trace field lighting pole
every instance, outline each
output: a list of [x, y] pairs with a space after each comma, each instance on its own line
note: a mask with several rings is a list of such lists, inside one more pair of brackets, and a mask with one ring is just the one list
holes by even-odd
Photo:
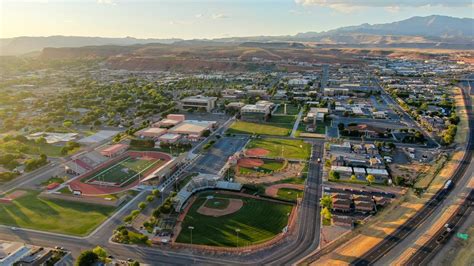
[[235, 230], [237, 234], [237, 248], [239, 245], [239, 235], [240, 229], [237, 229]]
[[191, 240], [191, 244], [192, 246], [193, 242], [192, 239], [193, 241], [192, 234], [192, 230], [195, 228], [192, 226], [188, 226], [188, 229], [190, 229]]

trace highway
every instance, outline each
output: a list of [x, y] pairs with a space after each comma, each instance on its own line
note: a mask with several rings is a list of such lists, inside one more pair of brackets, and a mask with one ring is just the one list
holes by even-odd
[[451, 237], [456, 231], [457, 227], [461, 225], [472, 213], [473, 206], [474, 200], [474, 190], [471, 189], [469, 194], [463, 201], [459, 210], [448, 220], [447, 224], [452, 227], [452, 231], [446, 235], [447, 231], [444, 227], [435, 234], [424, 246], [420, 247], [414, 255], [410, 257], [407, 263], [409, 265], [426, 265], [429, 261], [435, 254], [435, 252], [442, 248], [450, 236]]
[[[447, 197], [452, 196], [447, 190], [441, 190], [432, 197], [432, 198], [420, 211], [401, 226], [391, 235], [386, 237], [383, 241], [364, 255], [353, 262], [354, 265], [371, 265], [378, 261], [386, 255], [398, 245], [421, 225], [435, 214], [436, 214], [439, 208]], [[466, 178], [470, 178], [473, 173], [468, 171], [468, 170], [472, 162], [474, 133], [473, 128], [472, 105], [470, 95], [463, 90], [463, 94], [467, 111], [469, 127], [469, 139], [466, 147], [466, 151], [459, 165], [451, 179], [454, 182], [454, 191], [459, 182], [463, 182]]]

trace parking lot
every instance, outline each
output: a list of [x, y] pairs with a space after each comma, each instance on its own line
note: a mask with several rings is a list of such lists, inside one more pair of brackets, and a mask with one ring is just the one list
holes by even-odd
[[197, 172], [205, 174], [217, 174], [225, 164], [228, 158], [236, 152], [241, 150], [244, 147], [248, 140], [248, 137], [244, 136], [240, 136], [238, 137], [223, 137], [218, 140], [202, 157], [195, 162], [194, 166], [189, 169], [189, 172]]

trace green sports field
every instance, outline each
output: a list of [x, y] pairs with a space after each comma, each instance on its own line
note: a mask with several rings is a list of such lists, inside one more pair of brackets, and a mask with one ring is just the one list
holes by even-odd
[[[289, 214], [292, 212], [293, 205], [277, 203], [263, 200], [224, 194], [217, 194], [213, 192], [207, 192], [199, 194], [198, 198], [191, 207], [182, 224], [182, 230], [177, 239], [177, 242], [184, 243], [191, 243], [191, 234], [189, 226], [195, 227], [192, 231], [192, 243], [215, 246], [226, 246], [230, 247], [243, 246], [264, 242], [269, 240], [281, 232], [287, 226]], [[241, 199], [244, 203], [243, 207], [235, 213], [219, 217], [208, 216], [197, 213], [197, 209], [204, 203], [208, 195], [212, 195], [219, 198], [236, 198]], [[237, 238], [237, 228], [239, 231], [239, 235]]]
[[143, 160], [129, 157], [109, 167], [99, 171], [92, 176], [87, 178], [85, 182], [90, 182], [97, 181], [104, 182], [121, 184], [126, 181], [131, 179], [138, 174], [143, 172], [150, 168], [159, 163], [160, 160]]
[[117, 208], [91, 204], [53, 199], [38, 198], [39, 192], [35, 191], [26, 191], [26, 194], [16, 199], [11, 203], [0, 203], [0, 224], [11, 226], [34, 229], [38, 230], [82, 236], [89, 233], [109, 217]]
[[282, 188], [278, 189], [277, 195], [279, 199], [288, 200], [293, 200], [293, 201], [299, 198], [303, 197], [303, 191], [297, 189], [285, 188]]
[[285, 136], [289, 135], [293, 126], [293, 123], [258, 123], [243, 121], [235, 121], [229, 128], [226, 132], [230, 134], [247, 134], [268, 135], [281, 136]]
[[262, 148], [267, 150], [271, 153], [265, 156], [272, 157], [283, 157], [289, 159], [301, 159], [305, 160], [309, 159], [311, 151], [311, 145], [301, 140], [282, 139], [274, 138], [261, 138], [257, 139], [252, 139], [245, 148], [247, 149], [258, 148]]
[[241, 174], [260, 173], [271, 173], [275, 171], [281, 170], [283, 168], [284, 164], [285, 163], [273, 160], [264, 160], [265, 163], [261, 166], [252, 168], [239, 166], [239, 171]]

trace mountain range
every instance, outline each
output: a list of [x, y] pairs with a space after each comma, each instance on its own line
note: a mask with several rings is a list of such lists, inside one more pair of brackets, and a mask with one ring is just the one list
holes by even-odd
[[422, 17], [413, 17], [400, 21], [382, 24], [364, 24], [356, 26], [343, 27], [323, 32], [311, 32], [299, 33], [295, 35], [275, 36], [233, 37], [229, 38], [188, 40], [178, 39], [139, 39], [131, 37], [118, 38], [64, 36], [34, 37], [20, 37], [0, 39], [0, 55], [21, 55], [38, 52], [45, 48], [74, 47], [112, 45], [124, 46], [142, 44], [172, 44], [178, 46], [220, 46], [242, 44], [250, 42], [296, 42], [318, 47], [381, 47], [433, 48], [454, 49], [474, 49], [474, 19], [468, 18], [459, 18], [436, 15]]

